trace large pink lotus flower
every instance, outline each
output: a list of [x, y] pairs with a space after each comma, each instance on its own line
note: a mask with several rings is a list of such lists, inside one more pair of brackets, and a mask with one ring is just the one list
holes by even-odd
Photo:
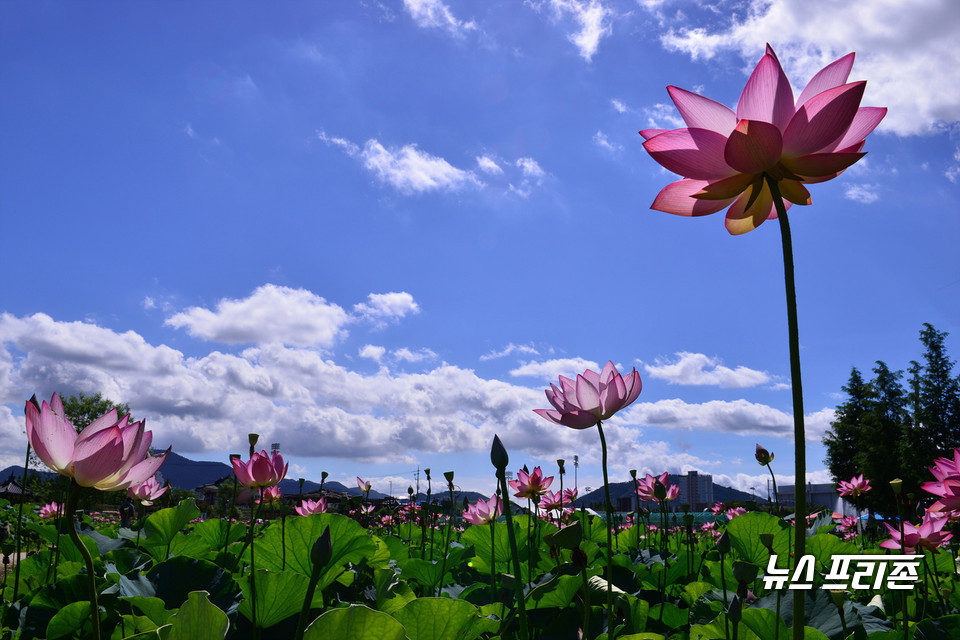
[[39, 513], [40, 517], [45, 519], [52, 518], [56, 517], [59, 509], [59, 504], [55, 501], [51, 502], [41, 507]]
[[51, 469], [62, 475], [73, 478], [78, 485], [106, 491], [122, 490], [142, 482], [156, 473], [172, 449], [158, 456], [149, 455], [153, 431], [146, 431], [142, 420], [130, 424], [128, 415], [118, 419], [116, 408], [95, 420], [79, 433], [65, 416], [61, 399], [54, 393], [49, 404], [44, 400], [39, 411], [32, 402], [28, 401], [25, 408], [27, 438], [36, 455]]
[[285, 476], [289, 464], [285, 464], [282, 455], [277, 451], [273, 451], [272, 455], [268, 457], [268, 453], [264, 450], [259, 453], [254, 453], [246, 463], [238, 457], [231, 458], [233, 468], [239, 482], [249, 489], [268, 487], [278, 484]]
[[879, 543], [881, 547], [891, 549], [901, 549], [906, 553], [912, 554], [917, 552], [918, 548], [936, 552], [938, 547], [952, 538], [952, 533], [941, 531], [950, 519], [943, 517], [937, 517], [930, 513], [925, 513], [920, 526], [918, 527], [908, 522], [903, 522], [904, 532], [902, 541], [899, 530], [884, 522], [892, 538]]
[[503, 506], [499, 496], [494, 495], [488, 500], [479, 499], [476, 503], [469, 506], [463, 513], [463, 519], [473, 525], [482, 525], [496, 521], [503, 512]]
[[810, 195], [804, 185], [829, 180], [863, 157], [864, 139], [886, 115], [886, 108], [859, 107], [866, 82], [846, 83], [854, 61], [853, 52], [826, 66], [811, 79], [797, 99], [773, 49], [769, 46], [743, 89], [736, 111], [703, 96], [671, 86], [667, 90], [688, 127], [675, 130], [643, 130], [644, 147], [661, 166], [685, 178], [666, 186], [651, 204], [652, 209], [685, 216], [699, 216], [714, 213], [728, 207], [725, 227], [734, 235], [747, 233], [777, 215], [768, 179], [776, 183], [786, 206], [811, 204]]
[[870, 481], [864, 479], [863, 474], [859, 474], [861, 475], [852, 477], [850, 481], [839, 481], [837, 490], [840, 496], [856, 498], [871, 490]]
[[531, 474], [523, 469], [518, 471], [516, 480], [510, 480], [509, 484], [516, 493], [514, 495], [518, 498], [532, 498], [535, 496], [541, 496], [546, 493], [554, 478], [554, 476], [544, 477], [541, 468], [537, 465]]
[[295, 507], [295, 511], [302, 516], [307, 516], [319, 513], [324, 513], [327, 509], [327, 501], [322, 496], [318, 501], [307, 500], [303, 500], [300, 505]]
[[544, 392], [555, 410], [535, 408], [535, 412], [557, 424], [577, 429], [589, 428], [599, 421], [607, 419], [636, 400], [641, 391], [642, 385], [639, 375], [635, 369], [624, 377], [618, 371], [612, 361], [608, 361], [600, 374], [588, 369], [582, 374], [578, 374], [575, 381], [559, 375], [559, 387], [551, 383], [551, 388]]
[[941, 498], [927, 508], [928, 512], [948, 515], [952, 519], [956, 519], [960, 513], [960, 475], [951, 475], [938, 482], [928, 482], [923, 484], [921, 488], [928, 492], [938, 496]]
[[960, 448], [954, 450], [954, 460], [943, 457], [937, 458], [934, 462], [934, 466], [929, 469], [936, 479], [942, 482], [946, 477], [953, 476], [960, 476]]
[[168, 487], [160, 485], [156, 480], [156, 476], [152, 476], [136, 486], [132, 486], [127, 489], [127, 493], [132, 499], [139, 500], [145, 506], [151, 506], [155, 500], [162, 496], [167, 491]]

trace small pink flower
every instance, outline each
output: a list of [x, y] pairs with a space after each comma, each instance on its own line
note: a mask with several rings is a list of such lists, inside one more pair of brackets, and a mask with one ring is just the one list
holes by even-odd
[[167, 491], [168, 487], [160, 485], [156, 480], [156, 476], [152, 476], [141, 483], [127, 489], [127, 493], [132, 499], [139, 500], [145, 506], [150, 506]]
[[488, 500], [479, 499], [476, 503], [469, 506], [463, 513], [463, 519], [473, 525], [483, 525], [497, 520], [503, 511], [503, 506], [499, 496], [494, 495]]
[[548, 512], [552, 510], [561, 511], [564, 507], [564, 500], [562, 492], [553, 492], [547, 491], [542, 498], [539, 507], [544, 511]]
[[56, 517], [58, 512], [59, 506], [56, 501], [52, 501], [52, 502], [41, 507], [39, 514], [41, 518], [52, 518]]
[[649, 474], [645, 474], [645, 478], [637, 482], [637, 491], [638, 499], [645, 501], [659, 501], [655, 494], [657, 480], [665, 487], [666, 491], [664, 502], [673, 500], [677, 498], [679, 494], [679, 485], [668, 484], [669, 472], [665, 472], [658, 476], [653, 476]]
[[870, 481], [864, 479], [863, 474], [859, 474], [861, 475], [852, 477], [850, 481], [839, 481], [838, 491], [840, 496], [856, 498], [871, 490]]
[[568, 488], [563, 491], [563, 501], [565, 505], [571, 504], [576, 501], [578, 493], [578, 488]]
[[[282, 494], [279, 484], [262, 489], [262, 500], [264, 504], [271, 504], [280, 500]], [[261, 498], [257, 497], [254, 502], [260, 505]]]
[[371, 489], [371, 483], [363, 480], [358, 476], [356, 479], [359, 488], [365, 493], [369, 493]]
[[238, 480], [243, 486], [252, 489], [276, 485], [284, 478], [287, 472], [288, 464], [285, 464], [282, 456], [278, 451], [274, 451], [270, 457], [264, 449], [261, 453], [254, 453], [247, 462], [243, 462], [239, 457], [231, 458], [233, 468]]
[[947, 523], [949, 518], [937, 517], [928, 512], [924, 516], [919, 527], [907, 522], [903, 522], [904, 534], [902, 541], [899, 530], [884, 522], [892, 538], [879, 543], [881, 547], [891, 549], [900, 549], [909, 554], [917, 553], [917, 548], [929, 550], [937, 553], [937, 548], [952, 538], [952, 533], [941, 531]]
[[716, 502], [711, 508], [712, 513], [715, 515], [719, 515], [723, 513], [727, 508], [722, 502]]
[[610, 417], [637, 399], [642, 387], [640, 376], [635, 369], [624, 377], [617, 370], [611, 360], [607, 362], [600, 374], [588, 369], [582, 374], [578, 374], [575, 381], [559, 375], [559, 387], [553, 384], [544, 392], [554, 409], [537, 409], [533, 411], [554, 423], [576, 429], [586, 429]]
[[737, 516], [747, 513], [746, 509], [742, 507], [735, 507], [725, 510], [724, 514], [729, 520]]
[[307, 500], [303, 500], [300, 505], [295, 506], [295, 511], [302, 516], [307, 516], [319, 513], [324, 513], [327, 509], [327, 501], [322, 496], [318, 501]]
[[516, 492], [514, 497], [521, 498], [532, 498], [536, 495], [543, 495], [552, 483], [554, 476], [544, 477], [541, 469], [538, 465], [531, 474], [522, 469], [518, 471], [516, 480], [510, 480], [509, 483], [512, 489]]

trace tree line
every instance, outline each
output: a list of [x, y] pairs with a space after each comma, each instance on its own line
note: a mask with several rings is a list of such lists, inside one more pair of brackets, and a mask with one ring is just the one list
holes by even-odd
[[[823, 440], [827, 451], [825, 461], [835, 482], [863, 473], [871, 482], [872, 490], [860, 497], [860, 507], [885, 516], [896, 516], [896, 500], [888, 482], [898, 478], [903, 481], [902, 495], [911, 507], [926, 506], [936, 498], [923, 491], [920, 485], [934, 479], [929, 470], [935, 458], [943, 456], [952, 459], [954, 448], [960, 447], [960, 377], [953, 374], [954, 362], [948, 355], [944, 341], [949, 334], [938, 330], [926, 322], [919, 334], [924, 351], [920, 361], [911, 360], [905, 374], [903, 370], [892, 370], [883, 360], [878, 360], [872, 370], [874, 377], [867, 381], [856, 367], [852, 368], [849, 381], [841, 388], [848, 398], [836, 408], [835, 417]], [[909, 519], [913, 512], [908, 510], [905, 514]]]

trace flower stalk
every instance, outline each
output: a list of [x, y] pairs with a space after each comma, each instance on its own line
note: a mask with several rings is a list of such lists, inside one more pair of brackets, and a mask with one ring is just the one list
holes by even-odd
[[73, 478], [68, 501], [66, 515], [68, 534], [83, 558], [87, 574], [88, 591], [90, 598], [90, 614], [92, 626], [92, 640], [101, 640], [101, 635], [99, 609], [93, 561], [91, 554], [80, 538], [75, 525], [75, 516], [81, 488]]

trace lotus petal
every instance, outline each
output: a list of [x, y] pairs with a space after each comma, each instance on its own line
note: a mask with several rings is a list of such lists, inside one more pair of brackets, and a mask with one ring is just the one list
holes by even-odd
[[737, 116], [734, 111], [718, 102], [700, 95], [672, 86], [667, 86], [668, 91], [674, 103], [688, 127], [711, 130], [727, 137], [733, 130], [737, 123]]
[[857, 113], [866, 82], [859, 82], [840, 86], [820, 93], [802, 105], [792, 119], [783, 135], [783, 153], [788, 156], [806, 155], [816, 152], [840, 141], [851, 125]]
[[780, 131], [777, 127], [766, 122], [749, 120], [744, 119], [739, 122], [725, 144], [724, 153], [724, 161], [732, 168], [742, 173], [751, 174], [761, 173], [776, 165], [780, 157], [783, 143]]
[[793, 116], [795, 109], [792, 88], [776, 57], [767, 52], [763, 57], [749, 78], [740, 97], [736, 112], [737, 119], [759, 120], [772, 124], [782, 131]]
[[849, 53], [823, 68], [811, 78], [801, 93], [797, 101], [798, 108], [811, 98], [829, 89], [845, 84], [854, 63], [855, 53]]
[[651, 206], [652, 209], [677, 215], [688, 216], [699, 216], [711, 214], [721, 210], [733, 202], [734, 198], [729, 198], [717, 200], [696, 199], [696, 195], [708, 187], [712, 183], [702, 180], [683, 179], [670, 184], [660, 191]]
[[726, 137], [707, 129], [678, 129], [658, 135], [643, 143], [644, 147], [656, 161], [669, 170], [687, 178], [707, 180], [713, 180], [731, 176], [734, 172], [724, 160], [723, 156]]

